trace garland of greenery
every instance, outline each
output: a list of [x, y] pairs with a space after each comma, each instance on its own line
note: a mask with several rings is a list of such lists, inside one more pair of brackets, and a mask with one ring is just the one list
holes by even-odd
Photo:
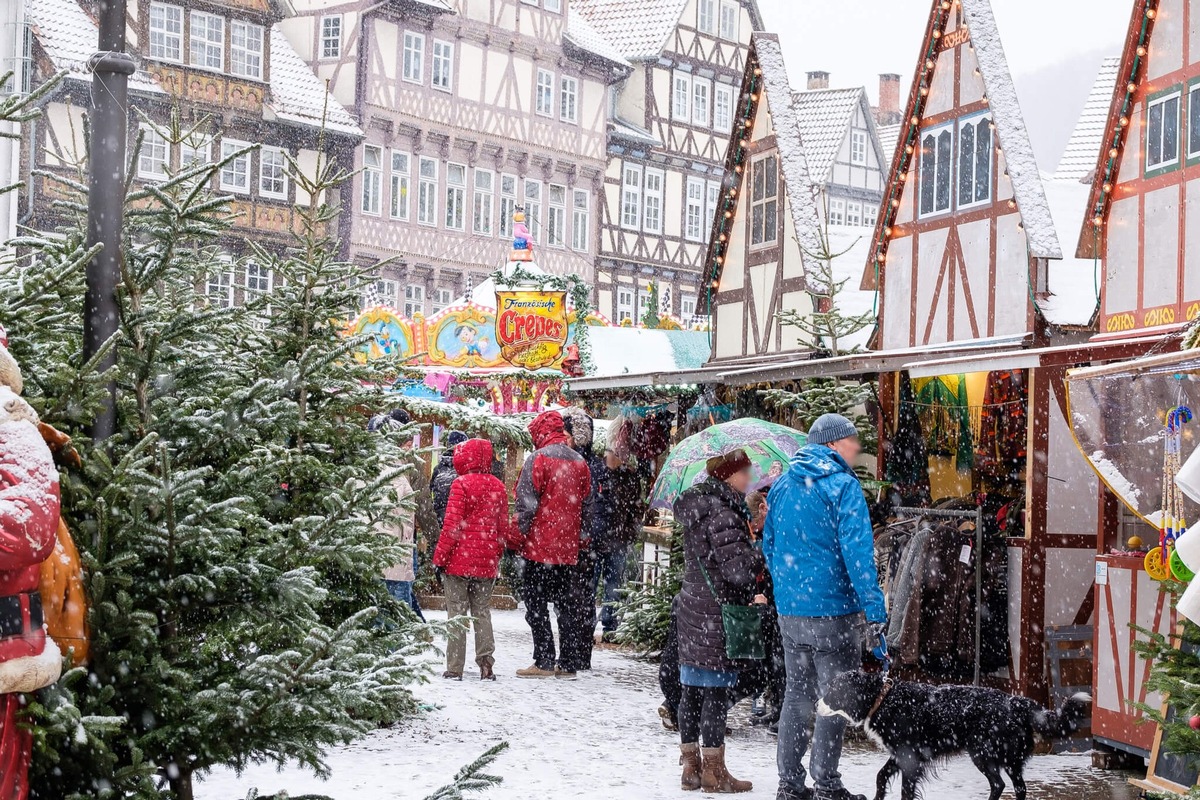
[[594, 372], [587, 319], [594, 309], [591, 304], [591, 287], [576, 275], [559, 276], [535, 273], [518, 263], [511, 265], [512, 272], [506, 276], [501, 270], [494, 271], [490, 276], [496, 286], [511, 289], [521, 286], [536, 285], [544, 290], [561, 291], [568, 294], [577, 319], [575, 343], [579, 351], [580, 365], [584, 373], [590, 376]]

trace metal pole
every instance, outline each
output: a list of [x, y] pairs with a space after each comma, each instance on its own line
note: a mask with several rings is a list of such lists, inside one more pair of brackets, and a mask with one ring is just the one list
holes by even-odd
[[[128, 78], [136, 69], [135, 60], [126, 53], [126, 0], [98, 0], [98, 51], [89, 61], [89, 69], [93, 72], [87, 239], [89, 247], [99, 243], [103, 247], [87, 266], [83, 356], [85, 361], [92, 358], [119, 330], [116, 291], [119, 279], [128, 124]], [[93, 424], [92, 435], [97, 442], [109, 438], [116, 430], [115, 380], [107, 385], [107, 397]], [[115, 349], [98, 365], [101, 370], [110, 369], [116, 362]]]

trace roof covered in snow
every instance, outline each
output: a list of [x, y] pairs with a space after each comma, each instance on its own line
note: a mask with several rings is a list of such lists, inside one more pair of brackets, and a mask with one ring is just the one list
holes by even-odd
[[898, 145], [901, 129], [901, 124], [893, 124], [895, 125], [881, 126], [877, 126], [877, 133], [883, 155], [883, 164], [885, 172], [890, 166], [893, 160], [895, 151]]
[[594, 368], [588, 377], [608, 377], [629, 374], [640, 374], [700, 369], [705, 364], [711, 352], [709, 333], [704, 331], [671, 331], [655, 329], [593, 326], [588, 329]]
[[565, 34], [565, 38], [581, 50], [620, 66], [628, 66], [629, 62], [617, 48], [603, 35], [596, 28], [583, 13], [579, 13], [573, 6], [570, 10]]
[[1005, 161], [1031, 254], [1036, 257], [1055, 259], [1062, 258], [1062, 251], [1042, 185], [1042, 180], [1022, 114], [1005, 53], [989, 0], [962, 0], [962, 6], [974, 48], [999, 142], [1003, 149]]
[[270, 78], [270, 94], [268, 105], [281, 120], [317, 127], [323, 126], [328, 130], [359, 136], [364, 134], [353, 116], [328, 92], [324, 83], [318, 78], [290, 44], [279, 25], [271, 27]]
[[573, 16], [579, 14], [586, 18], [601, 37], [611, 44], [627, 60], [646, 60], [658, 57], [665, 47], [671, 33], [677, 26], [688, 0], [572, 0], [570, 7]]
[[1059, 161], [1054, 175], [1055, 179], [1080, 181], [1089, 179], [1096, 167], [1104, 131], [1116, 84], [1120, 58], [1112, 57], [1104, 60], [1094, 82], [1090, 93], [1067, 146]]
[[795, 92], [793, 98], [805, 154], [813, 181], [819, 185], [829, 180], [835, 160], [847, 135], [856, 108], [865, 102], [865, 90], [860, 87], [847, 89], [825, 89]]
[[[1048, 323], [1061, 326], [1086, 326], [1091, 323], [1099, 304], [1099, 264], [1097, 260], [1076, 258], [1073, 250], [1062, 259], [1048, 261], [1048, 287], [1051, 297], [1036, 304]], [[1048, 175], [1042, 185], [1057, 229], [1065, 241], [1070, 241], [1082, 227], [1087, 205], [1090, 184], [1076, 180], [1050, 179]]]
[[663, 147], [662, 139], [655, 134], [627, 121], [614, 117], [609, 120], [609, 130], [612, 135], [653, 147]]
[[[74, 0], [28, 0], [28, 9], [34, 35], [56, 70], [65, 70], [70, 78], [91, 82], [91, 73], [87, 66], [88, 61], [97, 50], [98, 42], [98, 30], [96, 24]], [[130, 80], [130, 89], [135, 91], [160, 93], [163, 91], [146, 71], [139, 68]]]
[[[801, 133], [801, 125], [789, 83], [781, 48], [778, 38], [768, 34], [755, 33], [752, 38], [752, 45], [763, 79], [763, 94], [766, 100], [776, 138], [790, 213], [803, 252], [820, 252], [819, 228], [820, 222], [808, 163]], [[739, 98], [739, 108], [746, 101]]]

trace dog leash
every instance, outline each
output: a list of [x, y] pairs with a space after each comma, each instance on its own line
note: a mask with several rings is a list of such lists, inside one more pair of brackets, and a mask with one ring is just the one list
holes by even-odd
[[882, 684], [881, 691], [867, 715], [868, 721], [878, 711], [890, 692], [893, 686], [893, 681], [890, 675], [891, 659], [887, 649], [886, 639], [882, 633], [880, 635], [880, 645], [883, 657], [881, 661], [881, 666]]

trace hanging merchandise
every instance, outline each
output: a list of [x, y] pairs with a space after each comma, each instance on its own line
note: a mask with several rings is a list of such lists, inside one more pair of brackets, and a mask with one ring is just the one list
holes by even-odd
[[920, 416], [913, 395], [912, 383], [906, 373], [901, 373], [900, 382], [897, 426], [890, 442], [883, 444], [887, 449], [885, 477], [900, 495], [904, 506], [923, 506], [929, 504], [931, 497], [928, 459]]
[[1007, 483], [1018, 482], [1025, 465], [1027, 450], [1028, 423], [1027, 410], [1028, 403], [1026, 375], [1023, 370], [991, 371], [987, 377], [976, 455], [976, 467], [981, 474], [991, 479]]
[[1179, 406], [1169, 410], [1166, 415], [1163, 433], [1163, 471], [1161, 508], [1157, 520], [1160, 536], [1158, 545], [1146, 554], [1144, 562], [1147, 573], [1156, 580], [1166, 580], [1173, 577], [1177, 580], [1188, 580], [1182, 572], [1176, 573], [1172, 567], [1173, 563], [1186, 567], [1180, 559], [1174, 558], [1176, 542], [1185, 535], [1187, 528], [1181, 490], [1175, 479], [1180, 470], [1180, 455], [1182, 447], [1182, 427], [1193, 418], [1191, 409], [1186, 406]]
[[969, 471], [973, 464], [973, 448], [971, 430], [971, 419], [965, 375], [951, 374], [930, 378], [915, 379], [911, 382], [914, 396], [927, 440], [929, 454], [954, 458], [958, 471]]

